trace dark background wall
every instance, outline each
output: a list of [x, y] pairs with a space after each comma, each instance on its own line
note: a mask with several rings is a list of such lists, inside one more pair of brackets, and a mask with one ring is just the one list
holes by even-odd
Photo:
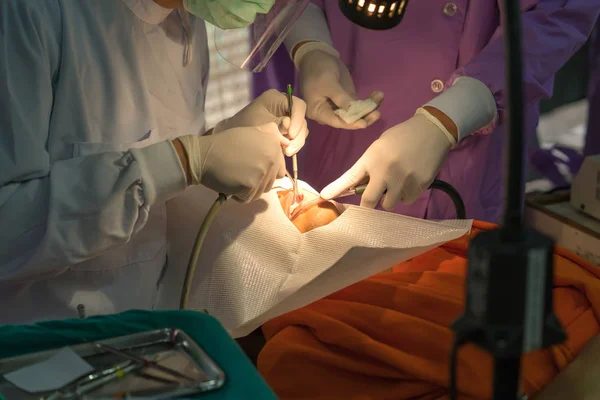
[[587, 94], [587, 88], [589, 73], [589, 61], [588, 56], [589, 40], [567, 63], [558, 73], [555, 80], [554, 91], [552, 98], [541, 102], [541, 113], [543, 114], [548, 112], [559, 106], [584, 99]]

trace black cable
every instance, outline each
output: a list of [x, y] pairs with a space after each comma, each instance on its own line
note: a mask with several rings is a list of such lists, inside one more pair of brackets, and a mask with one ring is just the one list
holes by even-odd
[[429, 187], [429, 189], [442, 191], [448, 195], [453, 203], [456, 211], [456, 215], [457, 219], [466, 219], [466, 211], [464, 203], [459, 193], [453, 186], [446, 182], [441, 180], [435, 179]]
[[[441, 180], [436, 179], [432, 182], [428, 188], [428, 190], [438, 190], [447, 194], [450, 198], [455, 208], [456, 214], [457, 219], [466, 219], [466, 211], [464, 203], [459, 193], [453, 186], [446, 182]], [[365, 191], [369, 183], [365, 183], [360, 185], [359, 185], [354, 188], [355, 194], [362, 195]], [[386, 194], [387, 190], [383, 192]]]
[[459, 342], [455, 340], [452, 347], [450, 355], [450, 366], [449, 389], [449, 394], [450, 400], [457, 400], [457, 360], [458, 350], [462, 347], [463, 343], [459, 343]]
[[[521, 357], [494, 357], [494, 379], [493, 386], [494, 399], [507, 400], [516, 400], [519, 392]], [[457, 375], [458, 353], [461, 347], [475, 339], [474, 331], [468, 332], [457, 332], [454, 339], [450, 354], [449, 362], [450, 366], [449, 377], [449, 396], [450, 400], [457, 400], [458, 396], [457, 381]]]
[[506, 143], [504, 148], [506, 164], [506, 172], [504, 176], [504, 185], [506, 192], [505, 210], [503, 227], [505, 240], [510, 240], [523, 230], [524, 176], [524, 166], [525, 148], [523, 131], [524, 123], [524, 115], [522, 71], [521, 36], [521, 19], [520, 2], [513, 0], [503, 0], [504, 14], [504, 35], [505, 53], [507, 114], [506, 133]]
[[494, 359], [494, 374], [493, 391], [494, 399], [505, 400], [516, 400], [518, 397], [520, 389], [520, 369], [521, 357], [506, 357], [496, 356]]
[[449, 394], [450, 400], [457, 400], [458, 393], [457, 388], [457, 370], [458, 352], [462, 346], [466, 344], [471, 336], [471, 334], [457, 332], [455, 336], [451, 350], [449, 362], [450, 366], [449, 387]]

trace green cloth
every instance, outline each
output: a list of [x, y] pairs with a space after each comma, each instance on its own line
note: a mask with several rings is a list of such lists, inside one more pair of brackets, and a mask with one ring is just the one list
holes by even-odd
[[92, 341], [138, 333], [145, 331], [166, 328], [178, 328], [188, 335], [214, 360], [225, 373], [226, 382], [220, 390], [203, 394], [197, 398], [218, 400], [235, 399], [251, 399], [270, 400], [276, 398], [244, 353], [216, 319], [205, 314], [191, 311], [129, 311], [121, 314], [57, 321], [42, 322], [30, 325], [12, 325], [0, 326], [0, 358], [4, 358]]

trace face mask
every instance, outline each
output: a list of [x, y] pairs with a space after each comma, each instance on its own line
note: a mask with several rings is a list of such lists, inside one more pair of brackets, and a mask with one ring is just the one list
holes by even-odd
[[257, 14], [267, 14], [276, 0], [183, 0], [184, 7], [188, 12], [209, 23], [223, 30], [244, 28], [253, 23]]

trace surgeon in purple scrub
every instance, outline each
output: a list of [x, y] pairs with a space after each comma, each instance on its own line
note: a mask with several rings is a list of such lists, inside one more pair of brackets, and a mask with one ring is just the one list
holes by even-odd
[[[455, 217], [454, 207], [445, 194], [426, 189], [435, 178], [449, 182], [459, 191], [466, 205], [468, 217], [494, 222], [501, 216], [503, 195], [502, 172], [503, 122], [505, 115], [504, 47], [501, 23], [501, 0], [431, 0], [409, 1], [403, 21], [396, 27], [387, 31], [372, 31], [355, 26], [339, 10], [337, 1], [316, 0], [308, 7], [284, 43], [297, 69], [298, 85], [307, 104], [311, 135], [299, 156], [299, 176], [320, 191], [323, 197], [330, 198], [347, 188], [369, 179], [369, 185], [362, 197], [348, 198], [343, 201], [370, 207], [378, 207], [414, 217], [434, 219]], [[600, 10], [600, 0], [521, 0], [526, 108], [525, 134], [535, 134], [539, 113], [539, 100], [551, 96], [554, 74], [589, 37]], [[352, 124], [347, 124], [334, 113], [335, 107], [346, 108], [351, 101], [371, 97], [380, 103], [382, 96], [385, 91], [385, 98], [378, 110]]]

